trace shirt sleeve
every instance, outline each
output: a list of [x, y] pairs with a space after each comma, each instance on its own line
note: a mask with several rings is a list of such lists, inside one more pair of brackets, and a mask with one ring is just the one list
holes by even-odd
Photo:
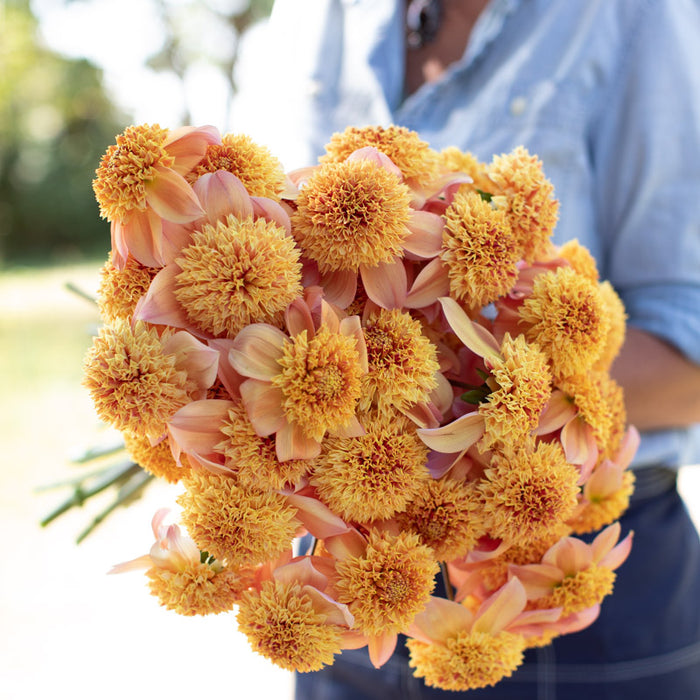
[[630, 324], [663, 338], [692, 360], [700, 364], [700, 69], [700, 4], [691, 0], [636, 0], [625, 5], [636, 10], [636, 23], [626, 35], [627, 46], [589, 137], [596, 176], [599, 226], [603, 234], [607, 267], [601, 272], [617, 289], [626, 306]]

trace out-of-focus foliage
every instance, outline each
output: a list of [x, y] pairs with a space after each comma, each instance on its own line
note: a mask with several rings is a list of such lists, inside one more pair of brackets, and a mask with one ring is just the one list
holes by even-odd
[[37, 38], [37, 21], [30, 9], [28, 0], [5, 0], [0, 7], [0, 264], [34, 261], [44, 262], [77, 255], [105, 254], [109, 246], [109, 227], [100, 218], [91, 187], [95, 168], [102, 154], [127, 122], [128, 117], [117, 113], [102, 87], [100, 69], [87, 61], [66, 58], [42, 47]]
[[[109, 225], [100, 219], [90, 184], [102, 154], [133, 118], [119, 111], [104, 89], [101, 69], [86, 60], [69, 58], [43, 47], [39, 39], [38, 24], [28, 0], [0, 0], [0, 266], [21, 262], [49, 262], [67, 257], [105, 256], [110, 244]], [[166, 33], [164, 40], [156, 43], [148, 67], [176, 74], [183, 84], [188, 67], [197, 61], [205, 61], [223, 73], [230, 86], [230, 97], [236, 89], [232, 81], [233, 67], [237, 58], [238, 39], [248, 27], [269, 14], [273, 0], [205, 0], [195, 1], [143, 0], [157, 5]], [[189, 114], [183, 114], [183, 123], [190, 123]]]

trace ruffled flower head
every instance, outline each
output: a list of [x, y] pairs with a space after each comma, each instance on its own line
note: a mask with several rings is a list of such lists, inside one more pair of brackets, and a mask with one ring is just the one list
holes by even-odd
[[164, 434], [167, 421], [180, 408], [210, 387], [216, 376], [218, 353], [208, 348], [184, 331], [159, 335], [157, 330], [138, 320], [133, 326], [123, 321], [116, 321], [113, 326], [103, 326], [86, 356], [84, 382], [94, 402], [97, 413], [106, 422], [120, 430], [156, 438]]
[[185, 464], [178, 464], [173, 456], [169, 441], [164, 439], [153, 445], [148, 437], [123, 433], [125, 448], [135, 462], [149, 473], [170, 483], [178, 483], [189, 471], [189, 466]]
[[483, 498], [483, 516], [487, 522], [489, 534], [508, 543], [517, 543], [543, 537], [554, 531], [568, 518], [572, 515], [577, 504], [579, 472], [574, 466], [567, 462], [562, 448], [556, 443], [537, 443], [534, 447], [514, 449], [507, 455], [494, 455], [490, 466], [486, 471], [478, 489]]
[[477, 193], [469, 190], [462, 190], [457, 193], [445, 213], [446, 220], [440, 257], [447, 267], [450, 292], [452, 297], [464, 303], [468, 308], [476, 310], [508, 293], [516, 282], [518, 274], [516, 264], [521, 258], [521, 249], [504, 212], [494, 208]]
[[363, 326], [368, 362], [368, 372], [363, 379], [363, 388], [360, 409], [367, 410], [374, 404], [382, 411], [406, 410], [412, 405], [429, 400], [429, 393], [437, 387], [436, 375], [439, 370], [436, 348], [422, 332], [422, 325], [407, 313], [397, 309], [390, 310], [380, 309], [365, 320]]
[[285, 188], [286, 177], [281, 162], [265, 147], [257, 144], [245, 134], [225, 134], [220, 144], [210, 144], [200, 162], [187, 176], [187, 180], [191, 183], [204, 174], [223, 170], [231, 173], [239, 178], [251, 196], [261, 196], [279, 200]]
[[505, 212], [522, 251], [521, 257], [528, 262], [545, 257], [549, 249], [550, 239], [558, 218], [558, 202], [554, 197], [554, 188], [544, 175], [541, 161], [521, 146], [509, 153], [494, 157], [488, 168], [488, 176], [497, 188], [491, 201]]
[[118, 269], [123, 268], [130, 254], [144, 265], [157, 267], [165, 264], [167, 239], [163, 235], [163, 220], [178, 223], [193, 221], [204, 213], [196, 196], [184, 177], [203, 157], [208, 145], [220, 141], [219, 132], [212, 127], [186, 127], [172, 131], [153, 125], [144, 124], [127, 128], [106, 151], [96, 172], [93, 187], [100, 209], [101, 216], [112, 223], [112, 250], [113, 262]]
[[181, 534], [180, 528], [176, 524], [166, 525], [164, 521], [168, 513], [167, 509], [162, 509], [153, 516], [152, 527], [156, 540], [149, 554], [113, 567], [110, 573], [120, 573], [145, 568], [151, 594], [158, 598], [162, 606], [186, 616], [215, 614], [231, 611], [252, 581], [251, 571], [225, 568], [221, 563], [203, 554], [190, 538]]
[[232, 338], [246, 325], [259, 322], [282, 323], [284, 310], [302, 292], [300, 253], [293, 240], [283, 228], [262, 218], [241, 220], [231, 215], [213, 225], [205, 224], [201, 230], [193, 233], [191, 243], [185, 247], [176, 262], [181, 271], [176, 275], [174, 294], [193, 326], [214, 336]]
[[526, 337], [537, 344], [551, 359], [553, 372], [556, 378], [586, 373], [601, 355], [610, 326], [607, 310], [597, 284], [582, 276], [570, 267], [561, 267], [556, 270], [538, 275], [534, 281], [532, 294], [525, 299], [519, 311], [521, 321], [525, 326]]
[[361, 420], [366, 434], [355, 437], [330, 437], [325, 440], [321, 454], [315, 461], [310, 483], [316, 488], [320, 499], [345, 520], [359, 522], [388, 519], [403, 509], [417, 493], [421, 485], [429, 476], [426, 467], [427, 449], [415, 433], [415, 425], [408, 419], [400, 415], [389, 417], [368, 416]]
[[365, 147], [373, 147], [387, 156], [399, 169], [405, 179], [423, 182], [434, 177], [439, 160], [437, 153], [413, 131], [401, 126], [392, 125], [387, 127], [377, 126], [347, 127], [344, 132], [334, 134], [325, 148], [325, 154], [318, 160], [322, 163], [343, 161], [355, 151]]
[[147, 291], [153, 278], [158, 273], [158, 268], [146, 267], [133, 258], [129, 257], [121, 270], [117, 269], [110, 259], [112, 254], [101, 270], [97, 298], [98, 307], [102, 320], [109, 324], [118, 319], [128, 321], [133, 315], [138, 301]]
[[296, 517], [297, 510], [289, 505], [284, 497], [274, 492], [248, 490], [239, 486], [233, 478], [200, 470], [194, 470], [183, 480], [186, 490], [177, 500], [182, 507], [182, 520], [198, 547], [232, 566], [251, 566], [276, 557], [289, 548], [300, 524]]

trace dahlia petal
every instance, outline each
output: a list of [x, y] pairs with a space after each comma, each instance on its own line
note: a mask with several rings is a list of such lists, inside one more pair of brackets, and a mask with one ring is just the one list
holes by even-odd
[[141, 320], [158, 325], [165, 325], [177, 328], [188, 328], [190, 324], [174, 293], [176, 286], [176, 276], [181, 272], [181, 268], [174, 263], [161, 269], [154, 277], [145, 295], [140, 299], [134, 312], [134, 319]]
[[402, 308], [405, 304], [407, 289], [407, 279], [405, 267], [400, 259], [396, 258], [391, 263], [381, 263], [373, 267], [365, 265], [360, 265], [360, 273], [365, 290], [369, 298], [384, 309]]
[[219, 352], [215, 349], [210, 347], [197, 339], [187, 331], [178, 331], [163, 343], [163, 351], [168, 354], [175, 354], [177, 366], [186, 371], [189, 378], [194, 381], [201, 390], [205, 390], [212, 386], [216, 378], [218, 370]]
[[483, 435], [485, 427], [483, 417], [476, 412], [463, 415], [442, 427], [431, 429], [418, 429], [417, 433], [421, 439], [429, 448], [441, 453], [460, 453], [468, 449]]
[[205, 154], [209, 145], [221, 144], [221, 136], [219, 131], [216, 127], [209, 125], [198, 127], [186, 126], [170, 130], [164, 144], [165, 149], [170, 155], [175, 157], [174, 170], [182, 175], [186, 174], [198, 164]]
[[290, 336], [295, 336], [306, 330], [308, 339], [313, 338], [315, 334], [315, 327], [312, 315], [308, 305], [303, 298], [297, 298], [289, 304], [285, 312], [285, 324]]
[[262, 380], [269, 380], [280, 372], [280, 366], [278, 361], [282, 356], [282, 349], [287, 337], [284, 333], [277, 328], [268, 324], [259, 323], [247, 326], [238, 333], [229, 352], [229, 360], [236, 371], [245, 376]]
[[251, 197], [252, 204], [255, 218], [260, 217], [286, 230], [287, 234], [291, 236], [291, 222], [289, 216], [280, 204], [269, 198], [265, 197]]
[[442, 236], [444, 225], [444, 219], [436, 214], [424, 211], [414, 210], [407, 225], [410, 234], [404, 238], [403, 244], [404, 248], [418, 258], [423, 259], [431, 259], [439, 255], [442, 248]]
[[253, 204], [249, 194], [238, 177], [227, 171], [220, 170], [213, 173], [207, 173], [201, 176], [194, 184], [193, 189], [206, 213], [207, 220], [212, 224], [224, 219], [230, 214], [241, 220], [253, 216], [254, 210]]
[[407, 295], [405, 303], [406, 308], [414, 309], [423, 308], [432, 304], [440, 298], [449, 294], [449, 281], [447, 273], [441, 259], [436, 258], [425, 265], [415, 279]]
[[516, 632], [528, 636], [529, 631], [536, 634], [536, 630], [544, 625], [548, 626], [552, 623], [558, 622], [561, 616], [562, 608], [553, 608], [537, 610], [527, 610], [519, 614], [511, 625], [509, 625], [509, 631]]
[[577, 465], [582, 465], [590, 458], [592, 445], [595, 448], [595, 441], [591, 446], [591, 428], [580, 418], [577, 416], [567, 422], [562, 429], [560, 439], [568, 462]]
[[540, 414], [538, 427], [535, 432], [536, 435], [544, 435], [560, 429], [567, 423], [577, 414], [577, 410], [572, 401], [561, 390], [555, 389], [552, 393], [549, 400]]
[[364, 634], [354, 630], [344, 630], [341, 634], [341, 649], [358, 649], [367, 646], [368, 640]]
[[311, 535], [320, 539], [325, 539], [348, 532], [348, 525], [324, 504], [314, 497], [297, 494], [287, 495], [287, 502], [298, 510], [296, 518], [301, 522]]
[[368, 650], [370, 660], [374, 667], [378, 669], [387, 662], [394, 652], [397, 644], [398, 637], [396, 633], [384, 633], [384, 634], [372, 636], [368, 638]]
[[149, 206], [162, 218], [176, 223], [186, 223], [202, 216], [204, 212], [197, 197], [192, 188], [183, 177], [171, 169], [156, 166], [157, 176], [145, 185], [146, 199]]
[[324, 543], [325, 548], [336, 560], [345, 560], [351, 558], [360, 558], [365, 555], [367, 547], [367, 540], [354, 528], [349, 528], [345, 532], [325, 538]]
[[183, 249], [191, 242], [192, 230], [191, 226], [181, 224], [177, 224], [169, 221], [162, 221], [162, 254], [163, 260], [166, 265], [173, 262], [181, 253]]
[[471, 320], [456, 300], [449, 297], [441, 297], [439, 301], [449, 325], [465, 346], [488, 362], [500, 358], [500, 350], [499, 345], [495, 338], [487, 329]]
[[326, 594], [316, 588], [309, 585], [304, 585], [301, 592], [311, 598], [314, 610], [318, 613], [325, 614], [325, 624], [331, 624], [343, 627], [351, 627], [354, 623], [354, 618], [347, 605], [339, 603]]
[[228, 417], [228, 412], [235, 404], [231, 401], [216, 399], [203, 399], [186, 404], [174, 414], [168, 423], [169, 433], [183, 452], [206, 455], [214, 453], [214, 448], [222, 439], [221, 428]]
[[226, 390], [231, 397], [236, 397], [240, 396], [239, 388], [244, 379], [241, 375], [236, 372], [229, 360], [229, 353], [234, 340], [221, 338], [208, 340], [209, 346], [215, 349], [219, 353], [218, 372], [218, 377]]
[[523, 585], [529, 600], [533, 600], [544, 596], [551, 593], [553, 587], [561, 582], [563, 578], [563, 574], [559, 568], [550, 564], [532, 564], [528, 565], [511, 565], [508, 567], [509, 575], [515, 576]]
[[153, 561], [148, 554], [113, 566], [107, 573], [112, 574], [125, 573], [138, 570], [148, 569], [153, 566]]
[[564, 537], [552, 546], [545, 554], [542, 558], [542, 563], [556, 566], [563, 572], [564, 576], [572, 575], [589, 567], [593, 561], [591, 548], [586, 543], [579, 539], [572, 537]]
[[633, 542], [633, 532], [630, 532], [626, 537], [607, 554], [600, 559], [599, 565], [609, 569], [614, 570], [624, 563], [630, 553]]
[[639, 446], [641, 438], [637, 429], [633, 426], [629, 426], [623, 438], [619, 449], [614, 461], [618, 465], [623, 469], [627, 468], [631, 462]]
[[590, 626], [599, 616], [601, 607], [599, 603], [586, 609], [570, 615], [562, 619], [555, 624], [555, 628], [558, 633], [562, 635], [568, 634], [580, 631]]
[[132, 215], [128, 222], [116, 227], [114, 235], [122, 237], [123, 241], [118, 247], [126, 249], [131, 256], [143, 265], [151, 267], [163, 267], [164, 259], [162, 251], [162, 219], [153, 211], [147, 210]]
[[341, 438], [350, 438], [359, 437], [366, 434], [366, 431], [359, 421], [356, 416], [352, 416], [348, 423], [343, 426], [337, 428], [332, 431], [333, 436]]
[[282, 406], [283, 398], [281, 390], [272, 386], [267, 382], [260, 381], [256, 379], [248, 379], [240, 384], [239, 391], [249, 419], [256, 433], [260, 436], [268, 436], [281, 430], [286, 424], [286, 420]]
[[346, 158], [347, 162], [363, 160], [371, 162], [380, 167], [396, 175], [399, 180], [403, 180], [403, 174], [399, 167], [384, 153], [380, 151], [375, 147], [371, 146], [366, 146], [355, 150]]
[[357, 291], [357, 272], [350, 270], [345, 271], [337, 271], [323, 275], [322, 274], [320, 283], [323, 288], [326, 299], [331, 303], [341, 308], [347, 308], [354, 299]]
[[124, 224], [117, 220], [113, 220], [110, 225], [111, 245], [111, 250], [112, 262], [117, 270], [123, 270], [126, 265], [127, 260], [129, 256], [129, 252], [124, 235]]
[[425, 609], [417, 614], [407, 630], [408, 635], [427, 644], [444, 641], [455, 636], [460, 632], [471, 628], [474, 621], [474, 615], [465, 606], [441, 597], [431, 596]]
[[495, 593], [485, 600], [479, 608], [472, 627], [473, 631], [495, 635], [507, 627], [525, 608], [527, 601], [527, 597], [524, 586], [517, 578], [513, 578], [504, 585]]
[[432, 402], [427, 402], [423, 401], [401, 409], [401, 412], [409, 418], [418, 426], [422, 429], [437, 429], [442, 419], [442, 414]]
[[300, 585], [312, 587], [320, 590], [324, 590], [328, 584], [328, 578], [314, 566], [312, 557], [305, 556], [292, 561], [285, 565], [276, 568], [273, 573], [274, 580], [280, 583], [287, 584], [299, 583]]
[[351, 316], [341, 320], [339, 326], [339, 332], [346, 337], [354, 337], [356, 341], [355, 349], [358, 354], [358, 363], [364, 373], [368, 372], [368, 358], [365, 338], [359, 316]]
[[278, 460], [282, 462], [294, 459], [313, 459], [319, 455], [321, 446], [320, 442], [306, 436], [298, 425], [286, 423], [276, 434], [276, 453]]

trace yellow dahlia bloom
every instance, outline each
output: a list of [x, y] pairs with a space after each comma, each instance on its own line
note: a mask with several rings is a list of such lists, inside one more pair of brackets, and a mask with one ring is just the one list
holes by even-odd
[[213, 173], [219, 170], [228, 171], [239, 178], [251, 196], [261, 196], [279, 200], [285, 188], [285, 174], [281, 162], [265, 147], [256, 143], [246, 134], [225, 134], [220, 143], [210, 144], [200, 162], [187, 176], [187, 180], [191, 183], [206, 173]]
[[359, 404], [360, 410], [368, 410], [374, 404], [381, 411], [403, 411], [414, 405], [428, 400], [431, 391], [437, 387], [436, 375], [439, 370], [436, 348], [422, 332], [421, 323], [413, 318], [406, 312], [396, 309], [388, 310], [380, 309], [367, 317], [363, 324], [363, 332], [367, 349], [368, 371], [362, 381], [362, 394]]
[[174, 295], [193, 327], [217, 337], [233, 338], [243, 327], [252, 323], [282, 323], [284, 309], [302, 292], [301, 277], [300, 251], [285, 230], [276, 224], [260, 218], [256, 220], [249, 218], [241, 220], [230, 214], [225, 221], [219, 221], [214, 225], [205, 224], [200, 231], [194, 231], [190, 244], [185, 247], [176, 261], [180, 271], [176, 274]]
[[488, 168], [488, 176], [496, 187], [497, 194], [492, 198], [493, 203], [505, 212], [522, 251], [521, 257], [528, 263], [547, 256], [550, 249], [549, 240], [558, 219], [558, 203], [554, 196], [554, 188], [544, 175], [541, 161], [521, 146], [509, 153], [494, 157]]
[[435, 176], [440, 156], [429, 147], [428, 143], [419, 138], [417, 133], [404, 127], [392, 125], [387, 127], [377, 126], [347, 127], [344, 132], [333, 134], [330, 141], [325, 147], [325, 154], [319, 159], [321, 163], [341, 162], [347, 159], [353, 152], [366, 147], [372, 147], [385, 154], [399, 169], [405, 179], [423, 183], [431, 179]]
[[173, 456], [169, 441], [165, 439], [153, 445], [147, 437], [128, 433], [123, 433], [125, 448], [135, 462], [148, 472], [159, 478], [163, 479], [169, 483], [178, 483], [189, 471], [189, 467], [185, 465], [178, 465]]
[[536, 343], [550, 358], [555, 379], [587, 372], [598, 359], [603, 351], [610, 325], [607, 309], [598, 286], [569, 267], [561, 267], [556, 270], [538, 275], [534, 281], [532, 294], [524, 300], [519, 312], [528, 340]]
[[238, 485], [235, 479], [221, 474], [193, 470], [182, 480], [187, 490], [177, 498], [182, 508], [182, 520], [193, 539], [201, 549], [232, 566], [252, 566], [276, 557], [289, 548], [301, 524], [296, 518], [296, 509], [287, 504], [285, 497], [274, 492], [247, 490]]
[[494, 454], [489, 468], [485, 470], [484, 477], [477, 487], [483, 499], [483, 516], [492, 537], [514, 544], [545, 537], [554, 532], [572, 515], [577, 504], [579, 472], [573, 465], [568, 463], [561, 447], [556, 443], [538, 443], [533, 448], [515, 446], [501, 454]]
[[108, 324], [118, 319], [125, 320], [130, 320], [134, 313], [138, 301], [147, 291], [158, 269], [141, 265], [136, 259], [129, 257], [120, 271], [112, 262], [111, 255], [101, 270], [97, 298], [98, 307], [102, 320]]
[[469, 309], [477, 310], [506, 294], [512, 289], [518, 277], [517, 264], [521, 256], [521, 249], [504, 212], [494, 208], [477, 193], [469, 190], [459, 190], [445, 212], [446, 220], [440, 257], [446, 266], [451, 296], [460, 301]]
[[247, 570], [237, 570], [223, 567], [221, 563], [203, 555], [191, 539], [181, 534], [179, 526], [163, 524], [168, 511], [162, 509], [153, 516], [152, 527], [156, 540], [149, 554], [113, 567], [110, 573], [119, 573], [145, 568], [151, 594], [158, 598], [162, 606], [186, 616], [215, 614], [230, 611], [239, 600], [243, 592], [252, 582], [251, 572]]
[[93, 187], [100, 209], [101, 216], [111, 222], [113, 262], [118, 269], [122, 269], [130, 255], [146, 266], [158, 267], [164, 265], [167, 255], [167, 238], [163, 236], [163, 220], [178, 223], [193, 221], [203, 215], [203, 210], [194, 192], [184, 177], [202, 158], [209, 144], [220, 142], [220, 134], [212, 127], [185, 127], [172, 131], [153, 125], [144, 124], [129, 127], [117, 137], [116, 144], [109, 147], [96, 171]]
[[598, 282], [599, 275], [595, 259], [587, 248], [580, 244], [577, 239], [571, 239], [557, 249], [557, 255], [567, 261], [572, 268], [579, 274], [594, 282]]
[[420, 544], [419, 538], [414, 534], [403, 532], [397, 535], [372, 530], [369, 535], [363, 552], [340, 559], [336, 564], [337, 578], [334, 583], [335, 596], [339, 602], [347, 605], [354, 618], [354, 627], [367, 636], [394, 634], [407, 628], [414, 618], [427, 604], [434, 585], [434, 578], [439, 569], [430, 549]]
[[102, 328], [87, 353], [84, 364], [84, 385], [90, 393], [100, 418], [120, 430], [155, 438], [164, 434], [167, 422], [178, 409], [204, 392], [215, 380], [219, 353], [207, 347], [185, 332], [159, 334], [157, 330], [138, 320], [132, 327], [128, 322], [118, 320], [113, 325]]
[[626, 331], [626, 324], [627, 316], [624, 304], [617, 293], [608, 281], [602, 281], [598, 287], [609, 320], [610, 328], [605, 338], [602, 350], [594, 365], [596, 369], [603, 371], [609, 371], [614, 360], [617, 356], [624, 342]]
[[361, 421], [366, 433], [356, 437], [329, 437], [324, 442], [321, 454], [314, 462], [310, 483], [315, 487], [321, 500], [346, 521], [367, 522], [391, 518], [397, 511], [401, 511], [417, 493], [421, 485], [429, 476], [426, 467], [427, 449], [415, 433], [415, 424], [400, 415], [393, 417], [366, 417]]
[[402, 530], [419, 535], [421, 543], [432, 549], [436, 560], [447, 561], [466, 554], [486, 531], [485, 525], [481, 516], [481, 500], [475, 483], [447, 478], [429, 480], [422, 484], [419, 492], [395, 518]]
[[367, 372], [366, 350], [358, 316], [340, 319], [325, 302], [321, 303], [321, 320], [317, 328], [304, 301], [298, 300], [289, 309], [287, 316], [292, 325], [292, 335], [288, 336], [280, 330], [267, 324], [253, 324], [243, 329], [234, 340], [229, 356], [233, 368], [246, 379], [240, 386], [241, 396], [252, 424], [259, 435], [266, 436], [274, 433], [277, 455], [281, 461], [312, 458], [319, 455], [321, 443], [326, 433], [350, 436], [362, 434], [363, 430], [356, 416], [357, 403], [361, 395], [361, 378]]
[[316, 671], [333, 663], [334, 656], [342, 650], [343, 626], [334, 620], [337, 615], [315, 590], [308, 586], [294, 582], [264, 581], [258, 590], [251, 590], [244, 593], [240, 602], [237, 616], [238, 628], [247, 638], [253, 650], [272, 661], [276, 665], [289, 671], [306, 672]]
[[473, 179], [473, 188], [488, 192], [493, 188], [493, 184], [488, 178], [486, 174], [487, 170], [487, 164], [480, 161], [470, 152], [461, 150], [453, 146], [443, 149], [439, 154], [440, 168], [450, 173], [464, 172]]

